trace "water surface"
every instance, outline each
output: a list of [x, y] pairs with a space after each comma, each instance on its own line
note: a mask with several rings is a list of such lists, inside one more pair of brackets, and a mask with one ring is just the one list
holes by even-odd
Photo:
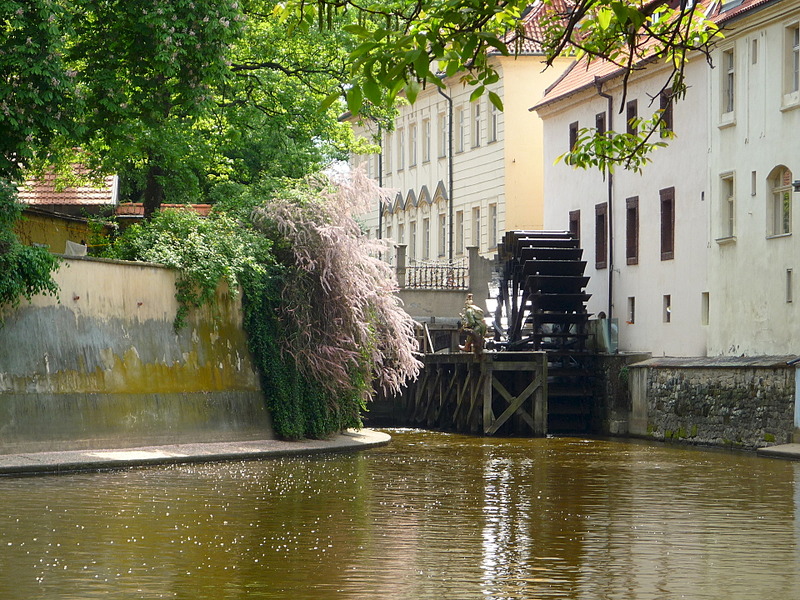
[[565, 438], [535, 439], [493, 439], [411, 430], [392, 430], [391, 445], [359, 453], [259, 461], [143, 468], [123, 471], [50, 477], [0, 479], [0, 596], [3, 600], [124, 598], [231, 599], [407, 599], [411, 600], [532, 599], [784, 599], [800, 597], [800, 525], [798, 521], [800, 464], [743, 454], [626, 442]]

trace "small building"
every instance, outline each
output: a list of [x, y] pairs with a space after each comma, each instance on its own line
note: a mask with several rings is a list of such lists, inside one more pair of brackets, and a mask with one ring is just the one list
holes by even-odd
[[[16, 226], [16, 232], [21, 242], [28, 245], [36, 245], [48, 248], [51, 252], [78, 255], [85, 254], [90, 243], [91, 234], [88, 217], [110, 216], [118, 203], [118, 180], [116, 176], [105, 176], [98, 182], [71, 184], [61, 184], [53, 172], [49, 171], [39, 178], [27, 180], [19, 189], [19, 199], [25, 206], [23, 218]], [[88, 179], [88, 170], [76, 164], [73, 174], [80, 180]]]

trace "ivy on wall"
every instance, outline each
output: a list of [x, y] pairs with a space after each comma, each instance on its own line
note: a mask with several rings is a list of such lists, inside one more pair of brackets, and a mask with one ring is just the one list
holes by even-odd
[[357, 176], [352, 180], [334, 182], [324, 177], [312, 181], [285, 182], [249, 192], [253, 197], [221, 203], [207, 220], [188, 210], [167, 210], [158, 213], [148, 222], [128, 228], [107, 253], [109, 257], [160, 263], [178, 269], [176, 296], [180, 306], [174, 325], [180, 330], [191, 308], [207, 305], [213, 308], [219, 283], [226, 281], [230, 289], [243, 291], [244, 327], [271, 414], [276, 435], [284, 439], [322, 438], [344, 429], [361, 427], [361, 416], [376, 384], [387, 390], [397, 390], [419, 371], [412, 319], [401, 309], [391, 268], [377, 257], [385, 248], [382, 241], [366, 239], [352, 215], [377, 194], [375, 184]]
[[0, 309], [7, 307], [16, 308], [23, 299], [31, 300], [34, 295], [40, 294], [57, 295], [58, 287], [51, 274], [58, 269], [60, 262], [58, 258], [43, 248], [26, 246], [20, 243], [13, 229], [22, 212], [22, 206], [17, 200], [15, 187], [7, 181], [0, 179]]

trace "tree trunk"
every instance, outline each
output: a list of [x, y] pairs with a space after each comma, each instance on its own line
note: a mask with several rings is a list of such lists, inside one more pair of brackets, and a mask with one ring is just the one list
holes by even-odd
[[144, 218], [148, 221], [156, 211], [159, 210], [164, 200], [164, 190], [159, 178], [164, 175], [164, 171], [160, 166], [151, 164], [148, 169], [146, 184], [143, 196]]

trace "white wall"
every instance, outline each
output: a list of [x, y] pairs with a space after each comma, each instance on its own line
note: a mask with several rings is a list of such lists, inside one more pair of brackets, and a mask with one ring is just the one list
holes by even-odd
[[[785, 95], [787, 82], [782, 71], [792, 64], [791, 49], [786, 40], [787, 32], [800, 21], [800, 2], [785, 0], [744, 18], [726, 24], [726, 38], [714, 54], [715, 70], [711, 73], [709, 102], [711, 141], [710, 183], [712, 236], [710, 280], [711, 301], [709, 354], [736, 355], [769, 355], [797, 353], [800, 325], [797, 312], [800, 295], [797, 280], [800, 275], [800, 213], [798, 192], [790, 192], [792, 209], [791, 234], [772, 236], [768, 222], [771, 193], [768, 177], [774, 168], [781, 165], [791, 170], [793, 180], [800, 179], [800, 104], [797, 93]], [[734, 51], [734, 112], [723, 116], [723, 82], [722, 52]], [[733, 176], [735, 192], [735, 215], [734, 236], [728, 236], [723, 227], [725, 203], [721, 176]], [[787, 269], [792, 271], [792, 290], [787, 289]], [[792, 293], [792, 302], [787, 302], [787, 291]]]
[[[625, 351], [645, 351], [658, 355], [681, 356], [704, 356], [706, 352], [706, 328], [702, 316], [702, 293], [707, 291], [708, 229], [707, 222], [708, 208], [706, 168], [708, 141], [705, 107], [707, 102], [706, 68], [702, 60], [696, 59], [688, 65], [687, 82], [690, 88], [687, 99], [674, 105], [674, 127], [677, 137], [665, 148], [658, 149], [652, 154], [653, 162], [640, 174], [618, 168], [614, 174], [611, 201], [613, 295], [610, 315], [619, 320], [619, 349]], [[579, 170], [554, 160], [569, 149], [569, 125], [577, 120], [580, 127], [594, 127], [596, 114], [607, 111], [607, 102], [593, 87], [539, 109], [545, 124], [545, 229], [569, 229], [569, 211], [580, 210], [581, 239], [590, 282], [587, 291], [592, 294], [588, 308], [591, 313], [608, 312], [609, 268], [595, 269], [595, 205], [609, 201], [607, 182], [597, 170]], [[626, 101], [637, 99], [639, 116], [648, 117], [657, 106], [649, 106], [650, 98], [657, 95], [665, 80], [666, 72], [653, 66], [630, 82]], [[660, 189], [675, 188], [675, 224], [674, 259], [661, 260], [661, 233]], [[628, 266], [626, 258], [626, 198], [639, 197], [639, 239], [638, 264]], [[620, 114], [621, 88], [619, 78], [604, 83], [603, 91], [613, 96], [613, 121], [610, 128], [620, 132], [625, 126], [625, 114]], [[635, 323], [628, 323], [628, 297], [635, 297]], [[670, 323], [664, 322], [664, 295], [671, 297]]]

